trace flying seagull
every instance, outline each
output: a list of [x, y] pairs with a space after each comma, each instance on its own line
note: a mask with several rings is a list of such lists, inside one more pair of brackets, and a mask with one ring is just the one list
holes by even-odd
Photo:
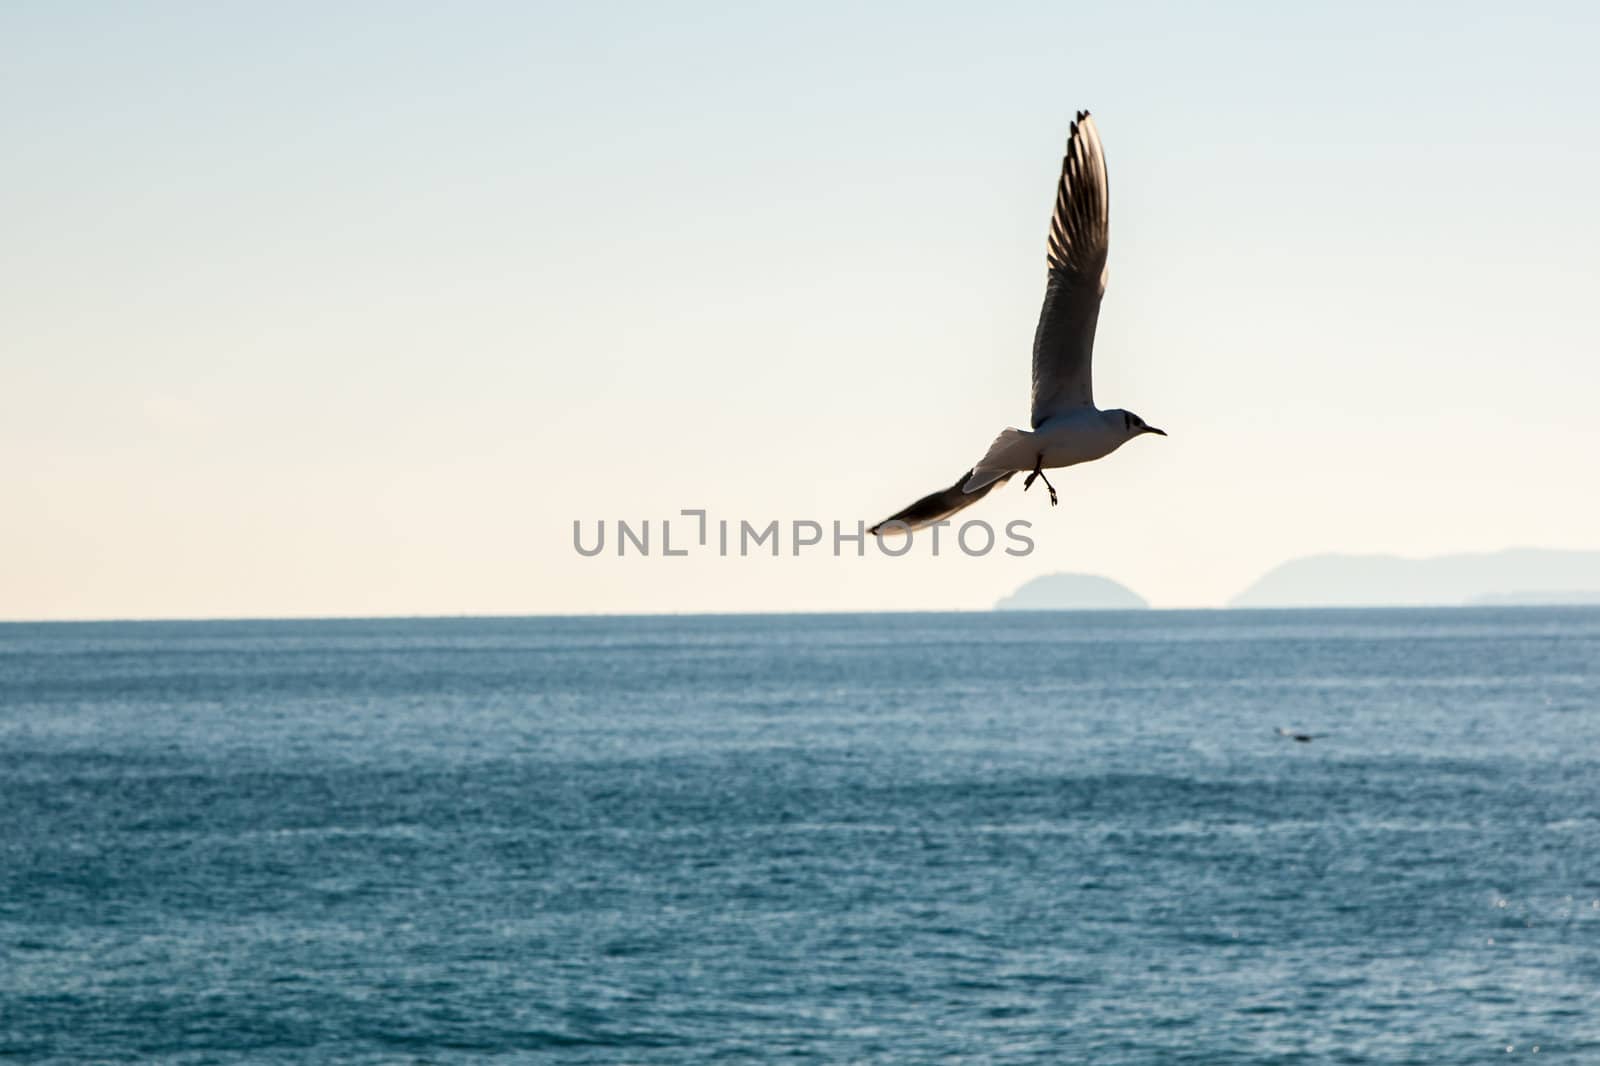
[[1325, 738], [1328, 734], [1315, 734], [1296, 732], [1279, 726], [1276, 731], [1278, 735], [1302, 743], [1308, 743], [1315, 739]]
[[982, 459], [950, 487], [923, 497], [871, 529], [872, 533], [913, 530], [946, 519], [1007, 482], [1017, 472], [1030, 471], [1023, 487], [1029, 489], [1036, 478], [1043, 481], [1054, 507], [1058, 495], [1043, 471], [1103, 458], [1134, 437], [1149, 433], [1167, 435], [1128, 410], [1096, 408], [1092, 393], [1091, 364], [1095, 330], [1106, 277], [1109, 207], [1107, 171], [1099, 135], [1087, 110], [1076, 114], [1062, 166], [1047, 245], [1048, 279], [1033, 349], [1031, 432], [1008, 427], [995, 439]]

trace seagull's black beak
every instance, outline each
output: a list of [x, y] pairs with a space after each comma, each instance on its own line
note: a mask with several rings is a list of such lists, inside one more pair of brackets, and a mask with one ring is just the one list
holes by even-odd
[[1164, 430], [1151, 426], [1144, 426], [1144, 432], [1160, 435], [1164, 437], [1169, 435]]

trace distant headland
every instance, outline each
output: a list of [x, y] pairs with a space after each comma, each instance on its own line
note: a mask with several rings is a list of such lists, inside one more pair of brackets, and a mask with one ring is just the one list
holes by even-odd
[[1232, 607], [1515, 605], [1600, 603], [1600, 552], [1519, 548], [1490, 553], [1449, 555], [1415, 559], [1384, 555], [1320, 555], [1291, 560], [1273, 568], [1229, 602]]
[[[1319, 555], [1294, 559], [1272, 568], [1226, 604], [1239, 608], [1431, 606], [1515, 606], [1600, 605], [1600, 551], [1515, 548], [1497, 552], [1414, 558], [1386, 555]], [[1148, 609], [1148, 601], [1125, 585], [1103, 576], [1079, 573], [1056, 573], [1033, 578], [996, 603], [995, 610], [1037, 610]]]

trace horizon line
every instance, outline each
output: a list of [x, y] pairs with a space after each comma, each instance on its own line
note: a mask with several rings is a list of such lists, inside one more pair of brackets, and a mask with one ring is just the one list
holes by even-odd
[[1131, 608], [1070, 607], [1064, 608], [979, 608], [799, 610], [655, 611], [524, 613], [479, 612], [427, 614], [252, 615], [38, 618], [0, 618], [0, 626], [155, 624], [197, 625], [222, 623], [365, 622], [521, 620], [765, 617], [836, 617], [893, 615], [981, 615], [1066, 614], [1110, 615], [1164, 613], [1270, 613], [1319, 611], [1456, 610], [1569, 610], [1600, 609], [1600, 602], [1546, 603], [1462, 603], [1439, 603], [1305, 604], [1264, 606], [1150, 606]]

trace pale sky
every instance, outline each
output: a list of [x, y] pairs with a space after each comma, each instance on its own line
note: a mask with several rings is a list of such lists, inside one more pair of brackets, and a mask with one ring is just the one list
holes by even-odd
[[[925, 5], [734, 5], [724, 8], [562, 4], [36, 4], [0, 10], [0, 619], [981, 608], [1033, 575], [1063, 570], [1106, 574], [1163, 606], [1218, 606], [1275, 563], [1324, 551], [1430, 554], [1527, 546], [1600, 548], [1600, 65], [1600, 10], [1593, 5]], [[1044, 236], [1069, 119], [1079, 107], [1095, 112], [1112, 175], [1112, 254], [1096, 354], [1096, 397], [1168, 429], [1101, 462], [1053, 474], [1061, 507], [1015, 482], [962, 517], [1032, 521], [1032, 556], [848, 558], [578, 557], [571, 522], [659, 519], [696, 506], [728, 520], [875, 521], [965, 471], [1001, 427], [1027, 424], [1030, 346], [1044, 282]]]

